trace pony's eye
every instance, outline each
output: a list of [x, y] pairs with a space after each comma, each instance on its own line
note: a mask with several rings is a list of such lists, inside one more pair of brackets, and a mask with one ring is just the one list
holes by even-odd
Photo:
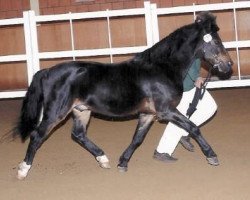
[[219, 45], [220, 44], [218, 40], [216, 40], [214, 41], [215, 45]]

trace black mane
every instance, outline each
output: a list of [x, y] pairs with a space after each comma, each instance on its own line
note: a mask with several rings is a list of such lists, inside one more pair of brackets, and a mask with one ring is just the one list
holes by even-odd
[[[143, 59], [143, 60], [153, 64], [161, 64], [172, 63], [176, 58], [176, 54], [178, 51], [182, 51], [185, 49], [181, 49], [184, 47], [185, 43], [189, 42], [188, 44], [193, 46], [189, 46], [190, 49], [195, 49], [197, 42], [199, 38], [199, 30], [197, 30], [197, 26], [193, 23], [194, 24], [184, 26], [178, 29], [172, 33], [168, 36], [164, 38], [159, 42], [152, 47], [152, 48], [148, 49], [143, 52], [136, 55], [134, 59]], [[192, 42], [190, 44], [190, 41], [194, 41]], [[192, 33], [192, 35], [189, 34]]]
[[190, 62], [189, 58], [191, 54], [195, 51], [200, 41], [206, 33], [210, 33], [217, 32], [219, 29], [216, 23], [216, 19], [211, 13], [207, 12], [201, 12], [197, 17], [194, 23], [187, 25], [177, 29], [169, 35], [164, 38], [159, 42], [152, 47], [144, 51], [135, 55], [134, 60], [142, 60], [152, 65], [163, 65], [171, 67], [171, 66], [180, 67], [187, 64], [182, 62], [177, 62], [180, 60], [185, 60]]

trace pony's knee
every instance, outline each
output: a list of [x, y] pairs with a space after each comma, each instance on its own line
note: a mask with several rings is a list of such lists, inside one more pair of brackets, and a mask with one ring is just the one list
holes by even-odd
[[201, 134], [200, 131], [199, 127], [195, 125], [193, 125], [190, 129], [189, 135], [193, 138], [196, 138]]
[[80, 126], [75, 122], [73, 123], [72, 132], [71, 133], [72, 137], [77, 137], [81, 132], [82, 134], [83, 128], [82, 130], [82, 126]]
[[71, 137], [74, 141], [78, 142], [79, 141], [83, 141], [84, 139], [84, 135], [82, 131], [83, 130], [76, 129], [74, 126], [73, 129], [71, 133]]

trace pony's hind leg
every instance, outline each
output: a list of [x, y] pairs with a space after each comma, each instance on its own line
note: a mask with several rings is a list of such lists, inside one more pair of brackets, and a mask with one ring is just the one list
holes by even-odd
[[108, 159], [103, 150], [101, 149], [90, 140], [88, 138], [86, 135], [88, 125], [91, 114], [91, 111], [86, 109], [81, 110], [74, 108], [73, 111], [73, 115], [74, 121], [72, 133], [72, 138], [83, 147], [93, 155], [96, 159], [101, 167], [106, 169], [110, 168], [109, 160]]
[[[56, 104], [56, 103], [47, 107], [47, 108], [43, 113], [43, 118], [41, 122], [37, 128], [32, 132], [30, 136], [30, 140], [26, 154], [26, 155], [23, 161], [19, 164], [18, 169], [17, 178], [20, 180], [24, 179], [27, 176], [33, 162], [34, 157], [38, 149], [43, 143], [47, 138], [52, 129], [57, 125], [63, 120], [65, 119], [68, 114], [71, 110], [71, 105], [66, 103], [63, 107], [60, 103]], [[60, 112], [53, 112], [59, 107], [57, 106], [61, 106]]]
[[30, 140], [26, 154], [26, 155], [23, 161], [19, 164], [18, 169], [17, 178], [20, 180], [24, 179], [27, 175], [30, 169], [33, 162], [34, 157], [37, 150], [42, 144], [47, 137], [48, 134], [56, 124], [57, 123], [50, 123], [46, 120], [43, 120], [40, 124], [38, 128], [37, 128], [31, 133]]
[[136, 130], [131, 143], [125, 151], [124, 151], [119, 160], [118, 169], [121, 172], [126, 172], [128, 167], [128, 163], [134, 152], [141, 144], [146, 136], [153, 122], [154, 116], [155, 115], [145, 114], [140, 114], [139, 119]]

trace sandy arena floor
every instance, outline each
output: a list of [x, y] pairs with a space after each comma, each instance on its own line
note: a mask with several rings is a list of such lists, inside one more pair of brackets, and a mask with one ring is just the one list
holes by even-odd
[[[119, 173], [116, 167], [120, 155], [130, 142], [136, 125], [136, 120], [125, 122], [106, 122], [92, 117], [88, 133], [89, 137], [97, 144], [104, 149], [110, 160], [113, 167], [109, 170], [101, 169], [93, 157], [72, 140], [70, 136], [72, 123], [71, 118], [49, 138], [39, 150], [36, 156], [31, 170], [25, 181], [18, 181], [15, 177], [18, 164], [24, 157], [28, 142], [22, 143], [18, 140], [7, 143], [0, 143], [0, 199], [7, 200], [77, 200], [81, 199], [88, 200], [166, 200], [246, 200], [250, 199], [250, 92], [250, 88], [243, 89], [221, 90], [211, 91], [219, 106], [218, 112], [211, 122], [200, 129], [218, 155], [221, 164], [217, 167], [209, 166], [197, 145], [194, 153], [187, 152], [179, 145], [176, 150], [174, 156], [179, 158], [178, 162], [171, 164], [162, 163], [152, 159], [153, 152], [165, 127], [163, 124], [155, 123], [141, 147], [136, 151], [129, 164], [129, 169], [127, 173]], [[0, 137], [13, 127], [19, 113], [21, 100], [0, 100]]]

